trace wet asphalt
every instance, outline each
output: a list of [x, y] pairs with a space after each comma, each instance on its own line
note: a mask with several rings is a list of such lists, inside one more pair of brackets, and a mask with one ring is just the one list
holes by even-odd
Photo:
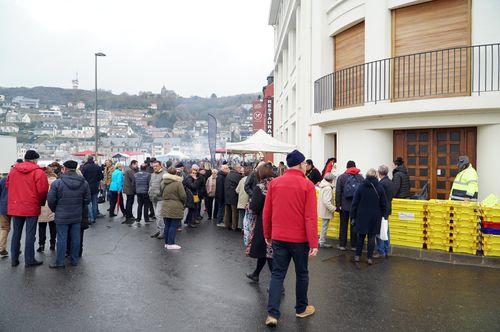
[[[132, 227], [119, 223], [124, 219], [103, 217], [85, 233], [84, 255], [78, 267], [69, 266], [64, 270], [51, 270], [48, 266], [56, 254], [49, 251], [37, 255], [45, 264], [35, 268], [25, 268], [21, 257], [21, 266], [11, 268], [9, 259], [0, 260], [0, 331], [267, 331], [265, 324], [269, 272], [265, 266], [259, 284], [251, 284], [244, 274], [253, 270], [255, 263], [253, 259], [245, 257], [240, 234], [216, 227], [213, 223], [204, 221], [198, 229], [186, 229], [178, 234], [177, 243], [183, 247], [179, 252], [165, 252], [162, 241], [148, 237], [154, 228], [154, 223], [140, 227]], [[318, 257], [310, 260], [310, 277], [309, 300], [317, 309], [316, 315], [306, 319], [297, 319], [294, 315], [295, 298], [293, 264], [290, 268], [285, 285], [286, 292], [281, 305], [282, 314], [277, 331], [424, 331], [500, 331], [500, 269], [444, 264], [394, 257], [380, 261], [370, 267], [363, 263], [358, 268], [351, 262], [352, 253], [323, 248]]]

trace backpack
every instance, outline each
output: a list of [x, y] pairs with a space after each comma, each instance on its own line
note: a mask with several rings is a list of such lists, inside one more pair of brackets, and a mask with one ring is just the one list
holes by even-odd
[[354, 174], [349, 174], [343, 190], [343, 197], [347, 199], [351, 199], [352, 200], [356, 191], [361, 183], [358, 179]]

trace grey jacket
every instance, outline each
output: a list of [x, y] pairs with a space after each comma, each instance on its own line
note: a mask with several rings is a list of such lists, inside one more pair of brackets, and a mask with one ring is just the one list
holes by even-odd
[[54, 220], [56, 224], [67, 224], [82, 223], [83, 209], [87, 209], [87, 207], [90, 202], [90, 192], [89, 185], [83, 177], [74, 172], [69, 172], [61, 175], [61, 178], [53, 182], [49, 191], [47, 200], [49, 208], [55, 213], [55, 218]]
[[140, 171], [134, 174], [134, 190], [136, 194], [148, 194], [151, 175], [149, 172], [145, 171]]
[[124, 173], [123, 184], [123, 193], [127, 195], [133, 195], [135, 194], [134, 189], [135, 185], [134, 184], [135, 178], [134, 176], [137, 171], [131, 168], [128, 168], [126, 172]]
[[155, 200], [157, 201], [162, 200], [161, 189], [161, 185], [162, 179], [164, 174], [166, 174], [165, 170], [162, 168], [160, 172], [153, 172], [151, 175], [148, 194], [149, 193], [150, 200]]

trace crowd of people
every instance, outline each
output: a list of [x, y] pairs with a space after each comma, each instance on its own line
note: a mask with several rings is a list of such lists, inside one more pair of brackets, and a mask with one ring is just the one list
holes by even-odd
[[[30, 150], [12, 166], [10, 173], [0, 179], [0, 256], [8, 257], [7, 239], [12, 222], [13, 229], [10, 252], [12, 266], [19, 266], [20, 242], [24, 224], [26, 228], [24, 259], [26, 268], [44, 263], [35, 258], [35, 242], [38, 227], [38, 252], [45, 252], [47, 224], [50, 232], [49, 249], [56, 250], [56, 260], [48, 266], [63, 269], [67, 258], [74, 267], [82, 255], [84, 231], [105, 215], [99, 211], [99, 204], [108, 201], [108, 221], [114, 223], [121, 213], [122, 224], [139, 226], [155, 222], [152, 238], [163, 240], [166, 251], [182, 249], [176, 242], [176, 234], [185, 227], [197, 228], [203, 219], [215, 222], [218, 227], [241, 233], [246, 255], [256, 260], [255, 269], [245, 276], [258, 284], [261, 272], [267, 263], [271, 274], [266, 325], [275, 327], [280, 316], [279, 306], [284, 289], [283, 283], [290, 261], [294, 260], [296, 276], [296, 316], [302, 318], [313, 314], [316, 309], [307, 300], [308, 274], [308, 257], [317, 255], [318, 248], [331, 248], [326, 236], [329, 224], [335, 213], [339, 213], [340, 221], [338, 250], [354, 250], [353, 262], [359, 264], [365, 242], [367, 242], [367, 264], [372, 265], [374, 258], [389, 257], [389, 239], [378, 239], [383, 219], [390, 217], [392, 198], [410, 198], [410, 179], [402, 157], [395, 160], [391, 180], [388, 166], [382, 165], [376, 169], [369, 169], [364, 177], [353, 160], [348, 161], [344, 171], [340, 172], [335, 158], [329, 158], [321, 173], [312, 161], [296, 150], [287, 155], [286, 161], [278, 164], [262, 161], [256, 164], [230, 164], [222, 162], [215, 167], [207, 161], [185, 163], [169, 161], [165, 163], [149, 157], [143, 163], [133, 160], [126, 166], [108, 159], [100, 166], [92, 156], [87, 156], [80, 165], [72, 159], [60, 164], [55, 162], [43, 168], [36, 164], [40, 156], [36, 151]], [[470, 172], [470, 164], [462, 162], [462, 169]], [[318, 216], [322, 224], [318, 235]]]

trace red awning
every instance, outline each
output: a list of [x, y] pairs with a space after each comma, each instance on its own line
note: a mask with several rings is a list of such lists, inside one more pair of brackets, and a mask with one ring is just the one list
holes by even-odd
[[[83, 150], [85, 151], [80, 151], [72, 154], [73, 156], [84, 157], [88, 155], [90, 155], [95, 156], [95, 152], [91, 150]], [[99, 153], [98, 152], [98, 156], [103, 156], [103, 154]]]

